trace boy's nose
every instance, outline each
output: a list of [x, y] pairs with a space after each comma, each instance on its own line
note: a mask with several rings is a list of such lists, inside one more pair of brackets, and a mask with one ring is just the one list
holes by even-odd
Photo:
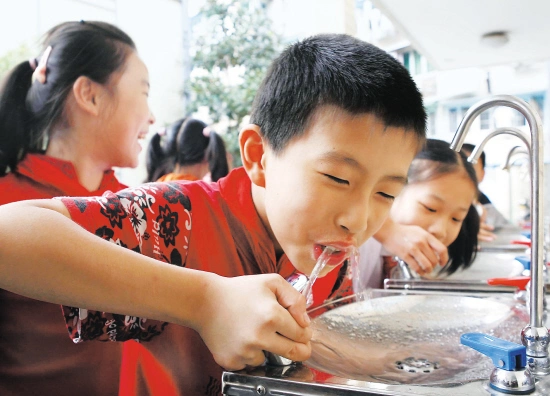
[[346, 208], [338, 219], [340, 227], [344, 229], [350, 233], [355, 235], [364, 231], [367, 229], [370, 205], [366, 201], [361, 203], [353, 205], [347, 206]]

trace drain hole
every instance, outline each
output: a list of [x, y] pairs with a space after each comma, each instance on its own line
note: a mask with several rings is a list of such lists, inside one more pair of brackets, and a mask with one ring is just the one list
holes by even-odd
[[405, 359], [397, 361], [395, 363], [396, 368], [403, 371], [413, 373], [430, 373], [439, 368], [439, 362], [433, 362], [433, 363], [426, 359], [418, 359], [414, 357], [409, 357]]

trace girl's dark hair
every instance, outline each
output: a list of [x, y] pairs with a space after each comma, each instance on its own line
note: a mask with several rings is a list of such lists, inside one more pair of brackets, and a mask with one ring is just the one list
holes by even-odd
[[[428, 139], [420, 153], [414, 159], [409, 169], [408, 176], [408, 180], [409, 184], [431, 180], [443, 175], [463, 170], [471, 180], [476, 192], [476, 197], [478, 192], [478, 185], [475, 170], [472, 164], [467, 161], [467, 157], [462, 152], [458, 153], [450, 148], [450, 144], [444, 141], [435, 139]], [[460, 268], [464, 269], [469, 267], [475, 258], [478, 245], [478, 240], [477, 236], [479, 231], [480, 221], [479, 215], [473, 204], [469, 208], [468, 212], [463, 222], [458, 236], [455, 240], [448, 248], [450, 260], [443, 271], [450, 275]]]
[[166, 154], [163, 149], [162, 140], [163, 136], [159, 133], [155, 133], [149, 142], [146, 153], [146, 166], [147, 174], [145, 182], [155, 182], [162, 176], [172, 171], [174, 167], [173, 161], [173, 157]]
[[424, 142], [426, 126], [426, 115], [421, 94], [406, 68], [386, 52], [371, 44], [345, 34], [321, 34], [303, 40], [288, 47], [271, 65], [257, 93], [252, 106], [250, 122], [259, 126], [264, 136], [274, 151], [279, 152], [284, 149], [290, 140], [304, 133], [312, 117], [321, 106], [333, 105], [354, 115], [368, 113], [374, 114], [388, 126], [403, 128], [417, 138], [420, 144]]
[[49, 130], [55, 125], [66, 121], [64, 111], [66, 99], [75, 81], [81, 76], [85, 76], [100, 84], [108, 84], [112, 75], [124, 68], [127, 57], [135, 48], [135, 44], [128, 35], [116, 27], [104, 22], [65, 22], [56, 26], [46, 33], [43, 44], [44, 48], [51, 45], [52, 49], [47, 61], [46, 82], [32, 81], [33, 69], [29, 61], [21, 62], [6, 77], [0, 92], [0, 178], [16, 167], [19, 161], [29, 152], [44, 152], [44, 142], [47, 141]]
[[206, 129], [207, 125], [202, 121], [191, 118], [183, 118], [173, 123], [167, 130], [163, 137], [156, 133], [151, 140], [147, 152], [147, 168], [148, 174], [146, 182], [155, 181], [165, 174], [172, 172], [176, 165], [191, 165], [203, 162], [204, 160], [208, 161], [212, 181], [216, 181], [228, 174], [229, 170], [224, 142], [222, 138], [213, 131]]
[[225, 148], [225, 144], [221, 136], [211, 130], [210, 135], [210, 141], [207, 153], [207, 157], [209, 162], [209, 167], [211, 175], [211, 180], [216, 181], [225, 176], [229, 173], [229, 166], [227, 158], [227, 153]]

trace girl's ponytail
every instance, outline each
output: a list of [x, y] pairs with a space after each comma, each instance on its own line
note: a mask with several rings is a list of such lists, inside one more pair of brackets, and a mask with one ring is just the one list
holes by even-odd
[[38, 138], [33, 130], [32, 114], [27, 110], [26, 101], [27, 94], [32, 83], [32, 78], [33, 70], [29, 62], [25, 61], [18, 65], [6, 76], [0, 91], [0, 177], [2, 177], [15, 168], [17, 164], [32, 147], [36, 145]]
[[219, 135], [213, 131], [209, 131], [209, 143], [206, 152], [206, 157], [209, 164], [209, 168], [211, 176], [211, 180], [215, 182], [229, 173], [229, 168], [228, 164], [226, 151], [224, 142], [220, 135]]

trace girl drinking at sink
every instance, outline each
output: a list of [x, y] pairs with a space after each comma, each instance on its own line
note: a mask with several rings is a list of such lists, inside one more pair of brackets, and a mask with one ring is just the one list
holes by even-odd
[[[450, 149], [449, 143], [430, 138], [423, 149], [414, 159], [408, 173], [408, 184], [396, 198], [391, 210], [388, 222], [401, 225], [419, 227], [429, 233], [448, 249], [448, 259], [443, 265], [428, 268], [415, 259], [415, 254], [409, 254], [405, 260], [411, 270], [418, 275], [431, 278], [449, 275], [460, 269], [467, 268], [474, 260], [477, 247], [477, 236], [479, 228], [479, 215], [471, 203], [478, 193], [475, 170], [463, 154]], [[357, 292], [367, 287], [383, 288], [383, 279], [391, 276], [397, 265], [397, 259], [388, 252], [378, 240], [372, 238], [360, 247], [359, 279], [355, 288]]]

